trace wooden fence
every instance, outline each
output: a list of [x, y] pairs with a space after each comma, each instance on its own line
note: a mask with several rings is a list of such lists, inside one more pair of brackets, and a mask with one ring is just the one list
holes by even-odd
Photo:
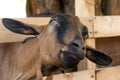
[[[109, 66], [115, 66], [117, 67], [105, 68], [96, 70], [96, 68], [101, 67], [101, 66], [96, 65], [85, 58], [79, 65], [79, 70], [84, 70], [86, 71], [74, 72], [76, 73], [71, 73], [56, 75], [53, 78], [53, 80], [120, 80], [120, 66], [116, 66], [119, 65], [120, 65], [120, 59], [119, 61], [120, 55], [120, 46], [119, 48], [120, 42], [120, 26], [119, 20], [120, 22], [120, 16], [95, 16], [94, 13], [94, 0], [75, 0], [75, 4], [76, 9], [75, 14], [80, 18], [81, 22], [82, 22], [87, 26], [89, 30], [89, 34], [90, 36], [88, 40], [87, 39], [87, 44], [95, 48], [100, 49], [100, 50], [105, 52], [113, 59], [113, 63]], [[2, 24], [1, 19], [0, 20], [0, 43], [11, 42], [20, 42], [27, 38], [29, 36], [18, 35], [20, 34], [13, 33], [4, 28]], [[21, 21], [25, 23], [37, 25], [44, 25], [49, 23], [50, 18], [43, 17], [41, 18], [27, 18], [15, 19]], [[85, 69], [89, 69], [90, 70], [85, 70]], [[89, 1], [89, 3], [87, 2], [85, 1]]]
[[[120, 16], [107, 16], [101, 17], [95, 16], [97, 17], [92, 18], [94, 19], [86, 18], [81, 17], [80, 19], [84, 24], [85, 22], [85, 25], [89, 28], [89, 32], [90, 38], [94, 38], [105, 37], [109, 37], [120, 36], [120, 26], [119, 28], [120, 22], [119, 23], [120, 19]], [[48, 24], [48, 23], [50, 19], [51, 18], [42, 17], [44, 18], [23, 18], [15, 19], [21, 21], [25, 23], [36, 25], [44, 25]], [[9, 42], [7, 41], [11, 42], [13, 40], [9, 40], [12, 38], [8, 38], [8, 40], [6, 37], [7, 37], [8, 34], [8, 37], [13, 36], [13, 35], [14, 34], [14, 36], [18, 35], [18, 34], [10, 33], [12, 32], [7, 31], [6, 27], [5, 29], [4, 26], [2, 24], [1, 19], [0, 22], [0, 42]], [[16, 40], [17, 42], [17, 40], [19, 41], [20, 39], [21, 38], [17, 39], [19, 37], [15, 37]], [[1, 36], [3, 36], [6, 35], [5, 37], [3, 37]], [[6, 38], [7, 39], [3, 39], [5, 38]], [[14, 43], [14, 40], [13, 41]]]
[[[120, 66], [116, 66], [114, 67], [105, 68], [93, 69], [80, 71], [76, 72], [63, 74], [55, 75], [53, 76], [53, 80], [120, 80]], [[45, 78], [42, 79], [45, 80]]]
[[[98, 49], [104, 52], [108, 55], [113, 59], [113, 63], [111, 65], [113, 66], [120, 65], [120, 60], [118, 59], [120, 56], [120, 46], [119, 48], [120, 42], [119, 43], [120, 37], [120, 27], [119, 27], [120, 25], [119, 20], [120, 22], [120, 18], [119, 14], [118, 16], [111, 15], [113, 16], [96, 16], [95, 13], [96, 9], [95, 11], [95, 1], [97, 0], [75, 0], [75, 15], [77, 15], [84, 24], [89, 28], [89, 32], [90, 38], [88, 40], [88, 44], [93, 47]], [[87, 69], [89, 69], [98, 67], [98, 65], [95, 65], [95, 64], [88, 61], [86, 61], [87, 65]], [[84, 60], [83, 62], [85, 62]]]

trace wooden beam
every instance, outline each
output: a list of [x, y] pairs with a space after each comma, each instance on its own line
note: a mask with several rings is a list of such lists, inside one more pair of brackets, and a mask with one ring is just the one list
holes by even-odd
[[96, 16], [94, 19], [94, 36], [95, 38], [100, 37], [109, 37], [116, 36], [120, 36], [120, 16], [105, 16], [99, 17], [101, 16]]
[[[56, 75], [53, 76], [53, 80], [95, 80], [95, 70], [85, 70], [87, 71], [83, 71], [71, 73], [62, 74]], [[44, 77], [43, 80], [46, 80]]]
[[75, 0], [75, 15], [78, 16], [83, 24], [88, 27], [89, 31], [89, 36], [92, 37], [93, 37], [93, 23], [94, 9], [94, 5], [95, 1], [93, 0]]
[[116, 67], [105, 68], [98, 70], [96, 70], [96, 76], [97, 80], [120, 80], [120, 66], [116, 66]]
[[[113, 67], [105, 68], [93, 69], [80, 71], [76, 72], [63, 74], [53, 75], [53, 80], [120, 80], [120, 66], [117, 66]], [[46, 80], [46, 77], [44, 77], [43, 80]]]

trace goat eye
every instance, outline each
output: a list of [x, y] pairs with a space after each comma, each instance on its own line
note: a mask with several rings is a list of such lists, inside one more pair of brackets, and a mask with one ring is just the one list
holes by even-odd
[[60, 24], [56, 21], [52, 21], [51, 20], [50, 25], [55, 26], [59, 25]]

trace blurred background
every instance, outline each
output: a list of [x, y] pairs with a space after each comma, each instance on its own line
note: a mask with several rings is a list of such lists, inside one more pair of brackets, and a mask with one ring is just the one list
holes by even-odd
[[[14, 18], [15, 17], [20, 18], [29, 17], [46, 16], [50, 16], [56, 13], [68, 13], [74, 15], [75, 15], [75, 0], [0, 0], [0, 15], [1, 19], [3, 17], [10, 17]], [[120, 4], [120, 0], [94, 0], [95, 1], [95, 14], [96, 16], [113, 15], [120, 15], [120, 8], [119, 10]], [[87, 2], [90, 4], [92, 4], [89, 2], [93, 1], [93, 0], [84, 0]]]

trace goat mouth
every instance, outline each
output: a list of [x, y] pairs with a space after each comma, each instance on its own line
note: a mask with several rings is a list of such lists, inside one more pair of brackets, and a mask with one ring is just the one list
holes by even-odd
[[58, 57], [60, 61], [65, 68], [72, 68], [76, 66], [79, 62], [79, 61], [83, 59], [83, 57], [79, 57], [78, 55], [74, 55], [76, 54], [68, 51], [61, 51], [60, 50], [59, 55]]
[[61, 49], [59, 53], [67, 54], [74, 58], [81, 60], [84, 59], [84, 54], [81, 50], [81, 52], [76, 52], [65, 50], [67, 51], [62, 50]]

